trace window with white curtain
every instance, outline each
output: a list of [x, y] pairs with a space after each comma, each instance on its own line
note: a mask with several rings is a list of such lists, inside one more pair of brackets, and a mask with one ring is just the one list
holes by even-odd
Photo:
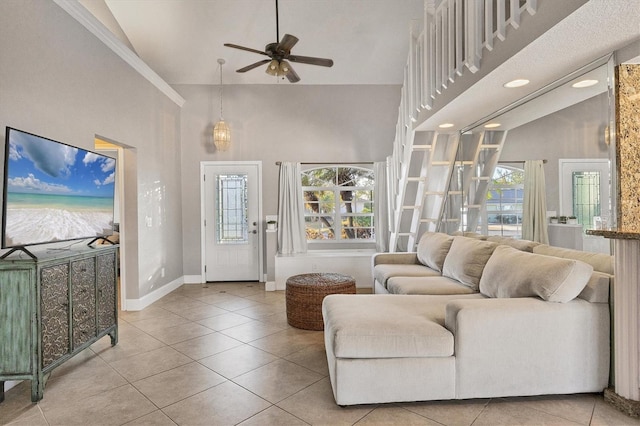
[[337, 165], [309, 169], [302, 172], [302, 188], [305, 206], [304, 211], [306, 235], [308, 241], [351, 242], [370, 242], [375, 241], [374, 225], [374, 185], [375, 179], [373, 170], [359, 167]]

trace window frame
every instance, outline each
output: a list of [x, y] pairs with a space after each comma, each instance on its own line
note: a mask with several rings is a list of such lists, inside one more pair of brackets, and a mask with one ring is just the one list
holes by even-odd
[[[517, 172], [521, 173], [524, 179], [524, 169], [519, 167], [509, 166], [500, 163], [496, 168], [491, 178], [487, 192], [487, 198], [482, 210], [482, 220], [478, 227], [482, 227], [482, 233], [489, 236], [493, 235], [511, 237], [518, 239], [522, 239], [522, 227], [524, 196], [524, 183], [496, 183], [496, 174], [499, 169], [507, 170], [512, 173]], [[493, 191], [502, 191], [505, 190], [514, 190], [514, 203], [503, 203], [501, 198], [499, 203], [489, 203], [489, 195]], [[495, 214], [500, 218], [498, 223], [489, 223], [489, 214]], [[495, 204], [500, 207], [499, 210], [489, 210], [489, 204]], [[515, 209], [502, 209], [503, 205], [512, 205], [516, 207]], [[505, 225], [513, 226], [515, 229], [511, 232], [505, 230]], [[523, 196], [517, 196], [519, 190]], [[512, 216], [515, 216], [515, 223], [511, 222], [513, 220]], [[503, 217], [508, 215], [507, 222]], [[490, 226], [499, 229], [489, 229]]]
[[[339, 164], [327, 164], [320, 166], [311, 166], [301, 170], [301, 182], [304, 182], [304, 175], [315, 170], [330, 169], [334, 169], [335, 180], [332, 186], [320, 186], [316, 185], [310, 186], [301, 185], [304, 200], [303, 213], [305, 224], [305, 233], [307, 244], [338, 244], [343, 245], [347, 244], [366, 245], [375, 244], [375, 181], [376, 177], [372, 166], [368, 167], [359, 165]], [[340, 193], [344, 191], [352, 191], [354, 194], [359, 191], [364, 191], [371, 194], [371, 200], [364, 201], [368, 206], [370, 212], [366, 213], [351, 212], [351, 213], [341, 211], [341, 207], [346, 204], [342, 198]], [[319, 207], [319, 213], [311, 212], [310, 214], [307, 204], [305, 193], [310, 191], [316, 192], [321, 191], [325, 191], [333, 193], [333, 210], [330, 212], [323, 213]], [[307, 218], [320, 218], [322, 217], [328, 217], [332, 219], [333, 238], [319, 239], [312, 239], [308, 238]], [[365, 217], [370, 218], [371, 222], [370, 226], [364, 227], [354, 227], [355, 230], [360, 229], [370, 229], [370, 238], [340, 238], [345, 228], [342, 221], [350, 217]], [[371, 184], [363, 186], [355, 185], [340, 185], [337, 181], [338, 171], [345, 168], [352, 169], [357, 169], [365, 171], [371, 175]], [[350, 201], [354, 207], [359, 200], [356, 196]]]

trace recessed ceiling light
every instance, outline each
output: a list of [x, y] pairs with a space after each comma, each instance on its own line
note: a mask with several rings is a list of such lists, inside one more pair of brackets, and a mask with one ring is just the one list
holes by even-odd
[[597, 84], [599, 80], [591, 79], [586, 79], [577, 82], [573, 84], [572, 85], [573, 88], [584, 88], [593, 86]]
[[511, 81], [504, 84], [503, 87], [508, 88], [514, 88], [521, 87], [527, 85], [530, 81], [526, 79], [517, 79]]
[[501, 126], [501, 124], [499, 123], [489, 123], [485, 125], [484, 124], [484, 128], [496, 128]]
[[454, 124], [452, 123], [444, 123], [437, 126], [440, 128], [450, 128], [454, 126]]

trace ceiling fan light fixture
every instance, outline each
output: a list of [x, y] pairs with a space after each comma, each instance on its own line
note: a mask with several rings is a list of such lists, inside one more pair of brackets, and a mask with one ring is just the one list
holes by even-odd
[[276, 76], [279, 75], [280, 67], [280, 66], [279, 62], [275, 59], [273, 59], [268, 65], [266, 71], [266, 73], [272, 76]]
[[275, 0], [276, 30], [276, 41], [266, 45], [263, 51], [247, 47], [229, 43], [224, 43], [224, 46], [255, 53], [266, 56], [270, 59], [264, 59], [236, 70], [239, 74], [252, 70], [265, 64], [268, 64], [265, 71], [268, 75], [281, 77], [285, 77], [292, 83], [300, 82], [300, 77], [291, 66], [287, 60], [297, 63], [328, 67], [333, 67], [333, 59], [305, 56], [292, 55], [291, 50], [300, 39], [290, 34], [285, 34], [280, 40], [279, 28], [278, 0]]
[[284, 76], [289, 73], [290, 69], [291, 69], [290, 65], [286, 60], [285, 62], [284, 60], [280, 62], [279, 73], [280, 71], [279, 75]]

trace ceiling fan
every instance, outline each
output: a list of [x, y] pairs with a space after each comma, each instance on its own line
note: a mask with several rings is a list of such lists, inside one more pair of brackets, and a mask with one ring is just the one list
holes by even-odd
[[265, 59], [236, 70], [239, 73], [243, 73], [258, 67], [267, 63], [266, 73], [274, 76], [286, 76], [291, 83], [295, 83], [301, 80], [288, 61], [299, 63], [329, 67], [333, 66], [333, 60], [323, 58], [293, 55], [291, 54], [291, 50], [299, 39], [293, 35], [285, 34], [281, 41], [279, 35], [278, 4], [278, 0], [275, 0], [276, 6], [276, 37], [276, 42], [267, 44], [264, 51], [263, 51], [225, 42], [224, 46], [243, 50], [268, 56], [271, 59]]

